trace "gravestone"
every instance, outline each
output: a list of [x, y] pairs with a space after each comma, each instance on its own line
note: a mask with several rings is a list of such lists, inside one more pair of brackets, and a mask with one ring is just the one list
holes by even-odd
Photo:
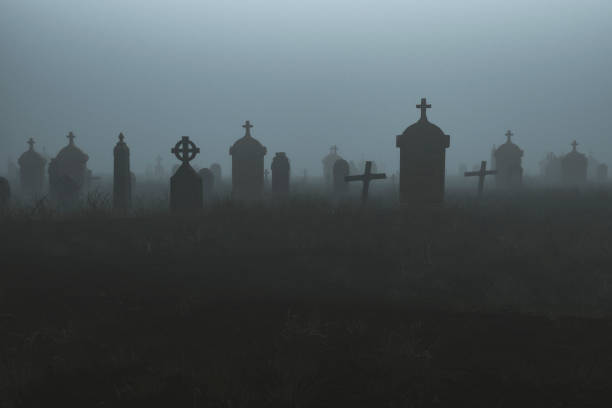
[[333, 167], [336, 161], [342, 159], [342, 157], [338, 155], [338, 149], [336, 145], [330, 147], [330, 152], [322, 159], [323, 171], [323, 175], [326, 186], [331, 187], [333, 184]]
[[290, 185], [290, 163], [288, 158], [285, 152], [277, 152], [273, 160], [271, 165], [272, 175], [272, 193], [284, 194], [289, 193]]
[[602, 163], [597, 167], [597, 180], [600, 182], [604, 182], [607, 180], [608, 174], [608, 167], [606, 164]]
[[572, 151], [561, 158], [561, 169], [563, 184], [570, 186], [585, 185], [587, 178], [587, 159], [585, 155], [577, 151], [578, 142], [574, 141], [572, 143]]
[[483, 191], [484, 187], [485, 175], [493, 175], [497, 174], [497, 170], [486, 170], [487, 161], [482, 161], [479, 171], [465, 172], [464, 175], [466, 177], [477, 176], [479, 177], [478, 186], [478, 196], [482, 196]]
[[44, 174], [47, 160], [39, 153], [34, 150], [34, 141], [31, 137], [28, 141], [29, 149], [21, 155], [18, 161], [20, 169], [20, 179], [21, 189], [24, 194], [37, 196], [42, 194], [44, 186]]
[[65, 205], [70, 205], [75, 204], [87, 188], [91, 174], [86, 166], [89, 157], [76, 146], [74, 142], [75, 137], [72, 131], [66, 136], [69, 140], [69, 144], [60, 151], [55, 158], [50, 161], [48, 168], [50, 192], [53, 199]]
[[221, 184], [222, 180], [222, 170], [220, 164], [216, 163], [214, 163], [210, 166], [210, 170], [213, 172], [215, 183], [218, 187]]
[[338, 194], [347, 192], [349, 187], [348, 183], [345, 179], [349, 174], [349, 165], [347, 161], [343, 159], [340, 159], [335, 162], [333, 169], [333, 181], [334, 179], [333, 187], [333, 191]]
[[245, 135], [234, 143], [228, 152], [232, 157], [232, 196], [237, 199], [256, 199], [262, 197], [264, 186], [264, 157], [268, 150], [257, 140], [251, 136], [251, 128], [253, 127], [247, 119], [243, 127], [245, 130]]
[[365, 204], [367, 201], [369, 190], [369, 185], [370, 181], [378, 179], [385, 179], [387, 175], [383, 173], [377, 174], [371, 172], [372, 165], [372, 161], [365, 161], [365, 170], [363, 175], [346, 176], [345, 179], [346, 182], [357, 181], [362, 181], [362, 204]]
[[497, 170], [496, 179], [496, 183], [497, 187], [505, 189], [515, 189], [521, 187], [522, 183], [522, 177], [523, 173], [522, 162], [523, 151], [516, 144], [512, 143], [511, 138], [513, 134], [509, 129], [505, 135], [507, 137], [507, 141], [496, 150], [494, 154], [495, 162], [497, 167], [491, 166]]
[[11, 193], [9, 180], [3, 177], [0, 177], [0, 208], [3, 207], [7, 206], [9, 202]]
[[416, 106], [422, 112], [419, 121], [410, 126], [400, 135], [396, 136], [396, 145], [400, 150], [400, 204], [417, 207], [441, 205], [444, 199], [445, 181], [445, 150], [449, 147], [450, 139], [439, 127], [429, 122], [425, 111], [432, 106], [426, 102], [426, 98], [421, 98], [421, 104]]
[[115, 210], [126, 211], [131, 208], [132, 184], [132, 174], [130, 170], [130, 152], [129, 148], [125, 142], [123, 133], [119, 133], [119, 140], [115, 147], [113, 152], [114, 156], [113, 198], [113, 206]]
[[203, 207], [203, 197], [202, 180], [189, 163], [200, 151], [191, 140], [190, 141], [188, 136], [183, 136], [171, 151], [182, 163], [170, 180], [170, 203], [171, 211], [176, 212], [184, 212], [195, 211]]
[[202, 168], [204, 169], [200, 169], [198, 173], [200, 177], [202, 182], [203, 198], [206, 201], [211, 200], [213, 196], [214, 192], [215, 182], [215, 178], [214, 174], [211, 169], [206, 168]]

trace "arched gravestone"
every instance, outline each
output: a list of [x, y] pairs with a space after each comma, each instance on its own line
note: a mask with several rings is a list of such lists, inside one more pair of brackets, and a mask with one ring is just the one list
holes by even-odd
[[4, 177], [0, 177], [0, 207], [4, 207], [8, 205], [10, 198], [10, 193], [11, 193], [9, 181], [5, 178]]
[[243, 126], [245, 129], [245, 135], [234, 143], [228, 152], [232, 157], [232, 194], [234, 198], [243, 199], [255, 199], [262, 197], [264, 186], [264, 157], [267, 152], [267, 150], [259, 141], [252, 137], [250, 131], [253, 126], [247, 120]]
[[123, 133], [119, 133], [119, 141], [116, 145], [113, 152], [114, 156], [114, 167], [113, 190], [113, 206], [115, 210], [126, 211], [131, 207], [132, 181], [132, 174], [130, 170], [130, 151], [127, 145], [124, 141], [124, 137]]
[[50, 192], [53, 199], [67, 205], [74, 204], [87, 188], [88, 180], [90, 173], [87, 167], [88, 156], [74, 144], [75, 135], [71, 131], [67, 137], [70, 143], [60, 151], [55, 158], [50, 161], [48, 169], [49, 177]]
[[337, 160], [343, 159], [338, 154], [338, 149], [336, 145], [330, 147], [330, 151], [322, 160], [323, 170], [323, 174], [326, 186], [332, 186], [334, 181], [333, 176], [333, 167]]
[[334, 163], [333, 168], [333, 189], [334, 193], [343, 193], [348, 191], [348, 183], [344, 178], [349, 175], [349, 165], [347, 161], [343, 159], [339, 159]]
[[445, 178], [445, 150], [449, 147], [450, 139], [439, 127], [429, 122], [425, 111], [432, 107], [427, 103], [426, 98], [421, 98], [421, 104], [416, 106], [422, 112], [419, 121], [410, 126], [400, 135], [396, 136], [396, 145], [400, 150], [400, 203], [404, 205], [419, 207], [437, 206], [442, 204], [444, 200]]
[[222, 170], [220, 164], [216, 163], [214, 163], [209, 167], [212, 172], [214, 176], [215, 183], [216, 185], [220, 185], [222, 181]]
[[507, 141], [494, 151], [494, 163], [491, 167], [497, 171], [495, 178], [497, 187], [505, 189], [514, 189], [519, 188], [522, 184], [522, 177], [523, 173], [522, 162], [523, 151], [516, 144], [512, 143], [511, 138], [513, 134], [509, 129], [505, 135], [507, 137]]
[[271, 165], [272, 175], [272, 193], [278, 193], [285, 194], [289, 192], [290, 186], [290, 163], [288, 158], [285, 152], [277, 152], [273, 160]]
[[38, 195], [42, 194], [44, 186], [44, 174], [47, 160], [39, 153], [34, 150], [34, 141], [31, 137], [28, 141], [29, 149], [21, 155], [18, 161], [20, 169], [20, 179], [21, 189], [23, 193], [28, 194]]
[[202, 168], [198, 173], [201, 179], [203, 192], [203, 196], [204, 200], [211, 200], [214, 192], [215, 180], [214, 174], [211, 170], [207, 168]]
[[578, 152], [576, 148], [578, 144], [575, 140], [572, 143], [572, 151], [561, 158], [561, 171], [563, 183], [569, 186], [575, 186], [585, 184], [587, 177], [587, 159], [585, 155]]
[[191, 166], [189, 163], [200, 151], [191, 140], [190, 141], [188, 136], [183, 136], [171, 151], [182, 163], [170, 180], [170, 203], [171, 211], [176, 212], [185, 212], [197, 210], [203, 208], [203, 201], [202, 182], [200, 177]]

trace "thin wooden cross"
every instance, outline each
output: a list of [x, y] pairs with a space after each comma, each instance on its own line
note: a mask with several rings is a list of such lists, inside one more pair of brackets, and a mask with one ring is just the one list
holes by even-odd
[[376, 174], [371, 172], [372, 162], [370, 161], [366, 161], [365, 166], [365, 170], [363, 175], [345, 176], [344, 178], [346, 182], [357, 181], [363, 181], [362, 196], [362, 203], [365, 204], [367, 200], [368, 196], [369, 186], [370, 181], [378, 179], [386, 179], [386, 173], [380, 173]]
[[482, 160], [480, 170], [478, 171], [465, 172], [464, 175], [466, 177], [475, 176], [479, 176], [478, 191], [478, 195], [481, 196], [483, 191], [484, 185], [485, 175], [492, 175], [497, 174], [497, 170], [486, 170], [486, 166], [487, 162]]

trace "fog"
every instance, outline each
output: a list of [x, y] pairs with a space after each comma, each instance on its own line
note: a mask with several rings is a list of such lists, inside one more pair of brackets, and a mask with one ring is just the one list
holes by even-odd
[[452, 137], [447, 154], [448, 173], [455, 173], [460, 162], [470, 165], [489, 158], [491, 147], [504, 142], [507, 128], [515, 133], [514, 141], [524, 150], [525, 172], [534, 174], [545, 152], [568, 152], [573, 138], [579, 142], [579, 150], [612, 164], [612, 40], [612, 3], [605, 0], [498, 1], [486, 0], [389, 1], [329, 0], [202, 1], [180, 0], [0, 0], [0, 173], [5, 173], [8, 158], [15, 160], [27, 148], [26, 140], [32, 136], [53, 157], [67, 142], [65, 135], [74, 130], [77, 145], [90, 155], [89, 167], [95, 172], [111, 173], [113, 147], [122, 131], [132, 151], [132, 167], [138, 174], [161, 153], [166, 167], [177, 162], [169, 152], [182, 135], [189, 135], [203, 151], [193, 163], [203, 167], [219, 161], [227, 175], [230, 163], [229, 146], [245, 132], [241, 125], [248, 119], [255, 125], [251, 133], [267, 147], [266, 167], [278, 150], [287, 152], [295, 172], [321, 173], [321, 159], [335, 143], [341, 155], [349, 160], [374, 159], [388, 173], [399, 167], [395, 136], [418, 119], [417, 103], [425, 96], [433, 106], [427, 117]]

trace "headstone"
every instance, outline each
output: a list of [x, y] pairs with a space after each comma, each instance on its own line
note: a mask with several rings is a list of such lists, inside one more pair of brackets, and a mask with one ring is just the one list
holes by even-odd
[[264, 186], [264, 157], [268, 150], [257, 140], [251, 136], [251, 129], [253, 126], [247, 120], [243, 126], [245, 130], [245, 135], [234, 143], [228, 152], [232, 157], [232, 197], [239, 199], [256, 199], [262, 197]]
[[35, 142], [31, 137], [28, 142], [30, 149], [23, 153], [18, 160], [20, 168], [20, 175], [21, 191], [26, 194], [37, 196], [42, 194], [44, 186], [44, 177], [46, 164], [47, 160], [39, 153], [35, 151], [34, 146]]
[[602, 163], [597, 167], [597, 180], [600, 182], [604, 182], [607, 180], [608, 174], [608, 167], [606, 164]]
[[423, 97], [420, 105], [416, 106], [421, 110], [420, 120], [407, 128], [402, 134], [396, 137], [396, 147], [400, 148], [400, 204], [417, 207], [436, 205], [441, 205], [444, 199], [445, 181], [445, 150], [449, 147], [450, 139], [439, 127], [429, 122], [425, 111], [431, 107]]
[[587, 159], [585, 155], [578, 152], [576, 148], [578, 144], [575, 140], [572, 143], [572, 151], [561, 158], [561, 169], [563, 184], [570, 186], [575, 186], [585, 184], [587, 177]]
[[132, 184], [132, 174], [130, 170], [130, 152], [129, 148], [125, 142], [123, 133], [119, 133], [119, 140], [115, 147], [113, 152], [114, 156], [113, 198], [113, 206], [115, 210], [126, 211], [131, 208]]
[[365, 161], [365, 170], [363, 175], [346, 176], [345, 179], [346, 182], [357, 181], [362, 181], [362, 202], [364, 205], [367, 201], [369, 190], [369, 185], [370, 181], [378, 179], [385, 179], [387, 175], [383, 173], [377, 174], [371, 172], [372, 165], [372, 161]]
[[349, 174], [349, 165], [347, 161], [343, 159], [340, 159], [335, 162], [333, 169], [333, 177], [334, 181], [333, 185], [334, 189], [333, 188], [334, 193], [344, 193], [348, 191], [348, 183], [345, 179]]
[[325, 181], [326, 186], [331, 187], [333, 184], [333, 167], [336, 161], [343, 158], [337, 154], [338, 150], [336, 145], [330, 147], [330, 151], [322, 160], [324, 181]]
[[9, 180], [3, 177], [0, 177], [0, 208], [7, 206], [9, 202], [11, 193]]
[[201, 179], [202, 185], [203, 194], [203, 198], [206, 202], [212, 199], [214, 192], [215, 182], [215, 178], [214, 174], [211, 170], [207, 168], [202, 168], [204, 169], [200, 169], [198, 173]]
[[522, 184], [522, 177], [523, 173], [522, 162], [523, 151], [516, 144], [512, 143], [511, 138], [513, 134], [509, 129], [505, 135], [507, 137], [507, 141], [498, 148], [494, 154], [495, 162], [497, 166], [496, 183], [497, 187], [505, 189], [514, 189], [519, 188]]
[[220, 164], [216, 163], [214, 163], [210, 166], [210, 170], [213, 172], [214, 176], [215, 183], [219, 186], [222, 181], [222, 170]]
[[187, 136], [183, 136], [171, 151], [182, 163], [170, 179], [170, 207], [173, 212], [185, 212], [197, 210], [203, 208], [203, 197], [202, 180], [189, 163], [201, 151]]
[[50, 161], [48, 168], [50, 192], [53, 199], [64, 204], [74, 204], [87, 189], [91, 173], [86, 167], [89, 157], [76, 146], [74, 142], [75, 136], [71, 131], [67, 137], [70, 143], [60, 151], [55, 158]]
[[477, 176], [479, 177], [478, 186], [478, 195], [481, 196], [483, 192], [485, 177], [487, 175], [493, 175], [497, 174], [497, 170], [486, 170], [487, 161], [482, 161], [479, 171], [465, 172], [464, 175], [466, 177]]
[[274, 193], [285, 194], [289, 192], [290, 186], [290, 163], [288, 158], [285, 152], [277, 152], [273, 160], [271, 165], [272, 175], [272, 192]]

